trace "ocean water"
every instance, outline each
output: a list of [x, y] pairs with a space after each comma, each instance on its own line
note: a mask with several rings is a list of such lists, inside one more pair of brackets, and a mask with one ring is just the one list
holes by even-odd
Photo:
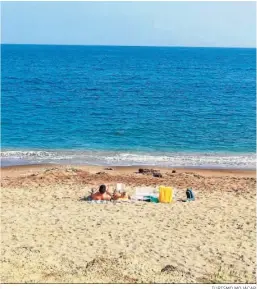
[[2, 166], [18, 164], [39, 163], [93, 164], [104, 165], [152, 165], [178, 167], [254, 168], [256, 147], [256, 49], [145, 47], [85, 46], [21, 45], [1, 45], [2, 70], [1, 99], [1, 156]]

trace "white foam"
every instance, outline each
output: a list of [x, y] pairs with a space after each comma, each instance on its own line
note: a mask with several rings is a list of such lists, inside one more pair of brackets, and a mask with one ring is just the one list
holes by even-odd
[[51, 163], [62, 164], [80, 164], [103, 165], [123, 166], [140, 165], [150, 165], [170, 167], [187, 167], [220, 168], [251, 169], [256, 168], [256, 153], [180, 153], [166, 153], [124, 152], [102, 151], [92, 151], [68, 150], [64, 151], [58, 150], [37, 150], [29, 151], [7, 150], [1, 152], [1, 156], [2, 166], [13, 164], [25, 164]]

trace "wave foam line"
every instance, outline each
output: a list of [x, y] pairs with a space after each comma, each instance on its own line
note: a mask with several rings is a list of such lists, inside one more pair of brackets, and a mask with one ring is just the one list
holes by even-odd
[[156, 154], [145, 153], [102, 151], [77, 151], [69, 150], [65, 151], [53, 150], [48, 150], [21, 151], [11, 150], [9, 151], [2, 151], [1, 156], [2, 166], [13, 164], [32, 164], [53, 163], [57, 164], [102, 165], [124, 166], [141, 165], [148, 165], [170, 167], [176, 167], [221, 168], [252, 169], [256, 168], [256, 157], [255, 153], [235, 154], [237, 153], [154, 153]]

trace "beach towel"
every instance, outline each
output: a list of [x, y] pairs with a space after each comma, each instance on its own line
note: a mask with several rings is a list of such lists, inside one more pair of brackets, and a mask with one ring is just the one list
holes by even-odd
[[136, 189], [135, 194], [130, 198], [133, 200], [150, 201], [151, 201], [151, 196], [153, 197], [157, 197], [158, 199], [158, 195], [156, 193], [156, 189], [152, 187], [136, 187]]
[[104, 204], [111, 203], [111, 201], [103, 200], [87, 200], [87, 203], [91, 203], [94, 204], [92, 203], [97, 204]]

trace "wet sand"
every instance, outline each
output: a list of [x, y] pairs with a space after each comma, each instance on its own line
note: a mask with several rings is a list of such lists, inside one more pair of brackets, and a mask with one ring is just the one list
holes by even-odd
[[[158, 168], [162, 174], [163, 178], [156, 178], [151, 175], [138, 174], [138, 167], [113, 167], [109, 170], [96, 166], [69, 166], [37, 165], [1, 168], [2, 179], [1, 209], [1, 283], [19, 282], [44, 283], [213, 283], [256, 283], [256, 171], [237, 170], [212, 170], [178, 169], [174, 172], [170, 169]], [[91, 187], [95, 189], [104, 182], [112, 189], [118, 181], [125, 183], [129, 194], [133, 194], [135, 186], [172, 185], [176, 193], [176, 200], [171, 204], [156, 204], [143, 202], [127, 203], [90, 204], [79, 199], [89, 194]], [[185, 203], [177, 200], [185, 197], [186, 187], [192, 187], [196, 195], [196, 202]]]

